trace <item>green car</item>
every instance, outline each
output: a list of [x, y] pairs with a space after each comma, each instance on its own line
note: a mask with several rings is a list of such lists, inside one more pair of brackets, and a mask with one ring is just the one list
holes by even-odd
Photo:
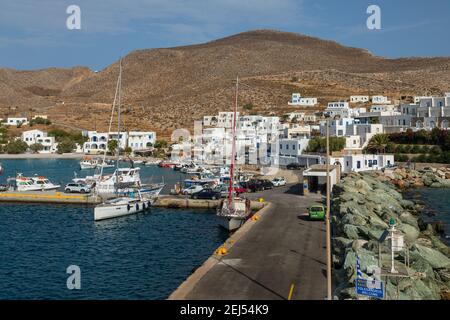
[[324, 220], [325, 218], [325, 209], [323, 205], [319, 204], [315, 203], [317, 204], [312, 204], [309, 208], [309, 218], [312, 220]]

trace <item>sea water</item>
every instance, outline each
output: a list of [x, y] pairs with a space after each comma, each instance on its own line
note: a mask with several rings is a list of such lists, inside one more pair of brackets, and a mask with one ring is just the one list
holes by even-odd
[[[148, 212], [130, 216], [97, 222], [93, 222], [93, 207], [78, 205], [56, 205], [0, 203], [0, 299], [165, 299], [199, 266], [203, 263], [229, 235], [218, 226], [214, 212], [206, 210], [192, 210], [151, 208]], [[56, 183], [65, 184], [73, 178], [73, 171], [82, 176], [90, 172], [78, 171], [78, 160], [1, 160], [5, 171], [1, 177], [1, 183], [5, 183], [6, 177], [21, 171], [25, 176], [35, 174], [44, 175]], [[160, 181], [163, 175], [168, 185], [165, 192], [176, 182], [183, 179], [183, 175], [171, 170], [152, 166], [142, 168], [141, 175], [144, 180]], [[74, 265], [80, 268], [80, 289], [69, 289], [67, 282], [72, 273], [67, 273], [67, 268]]]

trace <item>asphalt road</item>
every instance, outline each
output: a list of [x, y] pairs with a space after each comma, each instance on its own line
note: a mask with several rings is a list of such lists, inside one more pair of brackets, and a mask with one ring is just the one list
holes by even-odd
[[321, 221], [310, 221], [305, 214], [309, 205], [322, 199], [320, 195], [313, 194], [306, 197], [299, 194], [300, 185], [297, 184], [249, 195], [253, 199], [262, 197], [273, 204], [264, 214], [264, 218], [260, 219], [235, 245], [231, 247], [228, 254], [222, 257], [220, 262], [212, 267], [195, 285], [187, 295], [186, 299], [234, 299], [241, 300], [260, 299], [264, 300], [281, 299], [287, 299], [292, 283], [294, 287], [292, 300], [323, 300], [326, 295], [326, 283], [325, 224]]

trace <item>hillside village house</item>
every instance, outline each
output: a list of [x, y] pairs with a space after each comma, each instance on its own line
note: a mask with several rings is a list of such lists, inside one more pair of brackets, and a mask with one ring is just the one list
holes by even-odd
[[357, 95], [353, 96], [350, 96], [350, 102], [353, 103], [365, 103], [370, 101], [369, 96], [363, 95]]
[[317, 98], [311, 98], [301, 97], [301, 94], [299, 93], [293, 93], [290, 102], [288, 102], [288, 105], [295, 106], [314, 106], [318, 103]]
[[375, 95], [371, 97], [371, 99], [372, 103], [377, 104], [390, 104], [390, 100], [389, 102], [388, 97], [379, 95]]
[[108, 150], [108, 143], [109, 139], [115, 140], [119, 141], [119, 148], [124, 149], [128, 146], [133, 150], [131, 151], [136, 151], [148, 149], [154, 145], [156, 141], [156, 132], [137, 132], [133, 131], [127, 132], [120, 132], [120, 135], [116, 132], [106, 133], [99, 133], [96, 131], [88, 131], [83, 134], [88, 137], [88, 141], [84, 143], [83, 148], [83, 152], [87, 154], [94, 154], [101, 153]]
[[338, 102], [332, 102], [328, 103], [328, 107], [324, 110], [324, 115], [328, 116], [332, 118], [337, 117], [345, 118], [356, 116], [367, 111], [366, 108], [350, 108], [348, 102], [340, 101]]
[[21, 125], [25, 125], [28, 124], [28, 119], [25, 117], [8, 117], [6, 123], [6, 125], [15, 126]]
[[34, 144], [41, 144], [44, 148], [38, 152], [41, 153], [53, 153], [57, 151], [57, 145], [58, 145], [55, 140], [55, 137], [49, 137], [47, 133], [40, 130], [27, 130], [29, 131], [24, 131], [21, 136], [21, 140], [25, 142], [28, 146], [30, 146]]

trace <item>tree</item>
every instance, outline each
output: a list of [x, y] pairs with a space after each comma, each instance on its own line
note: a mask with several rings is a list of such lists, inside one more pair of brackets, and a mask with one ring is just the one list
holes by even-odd
[[10, 154], [18, 154], [26, 152], [26, 151], [28, 148], [28, 146], [24, 141], [20, 140], [12, 140], [14, 141], [10, 141], [6, 146], [6, 152]]
[[372, 152], [374, 151], [378, 152], [382, 152], [384, 153], [389, 143], [389, 137], [385, 134], [377, 134], [373, 136], [369, 142], [367, 149]]
[[64, 139], [59, 142], [58, 143], [57, 152], [58, 154], [67, 153], [71, 153], [76, 147], [76, 146], [75, 142], [68, 138]]
[[30, 145], [29, 149], [34, 153], [38, 153], [39, 151], [43, 150], [44, 147], [43, 146], [41, 143], [35, 143], [31, 145]]
[[111, 154], [115, 154], [117, 152], [118, 146], [118, 141], [116, 140], [109, 140], [107, 145], [108, 149], [108, 150]]
[[168, 144], [166, 140], [162, 139], [161, 140], [157, 140], [155, 143], [154, 147], [157, 149], [163, 148], [167, 148]]
[[124, 150], [125, 154], [129, 155], [130, 154], [133, 152], [132, 148], [129, 146], [127, 146]]
[[245, 110], [251, 110], [255, 107], [254, 106], [252, 103], [248, 103], [244, 105], [243, 108]]

